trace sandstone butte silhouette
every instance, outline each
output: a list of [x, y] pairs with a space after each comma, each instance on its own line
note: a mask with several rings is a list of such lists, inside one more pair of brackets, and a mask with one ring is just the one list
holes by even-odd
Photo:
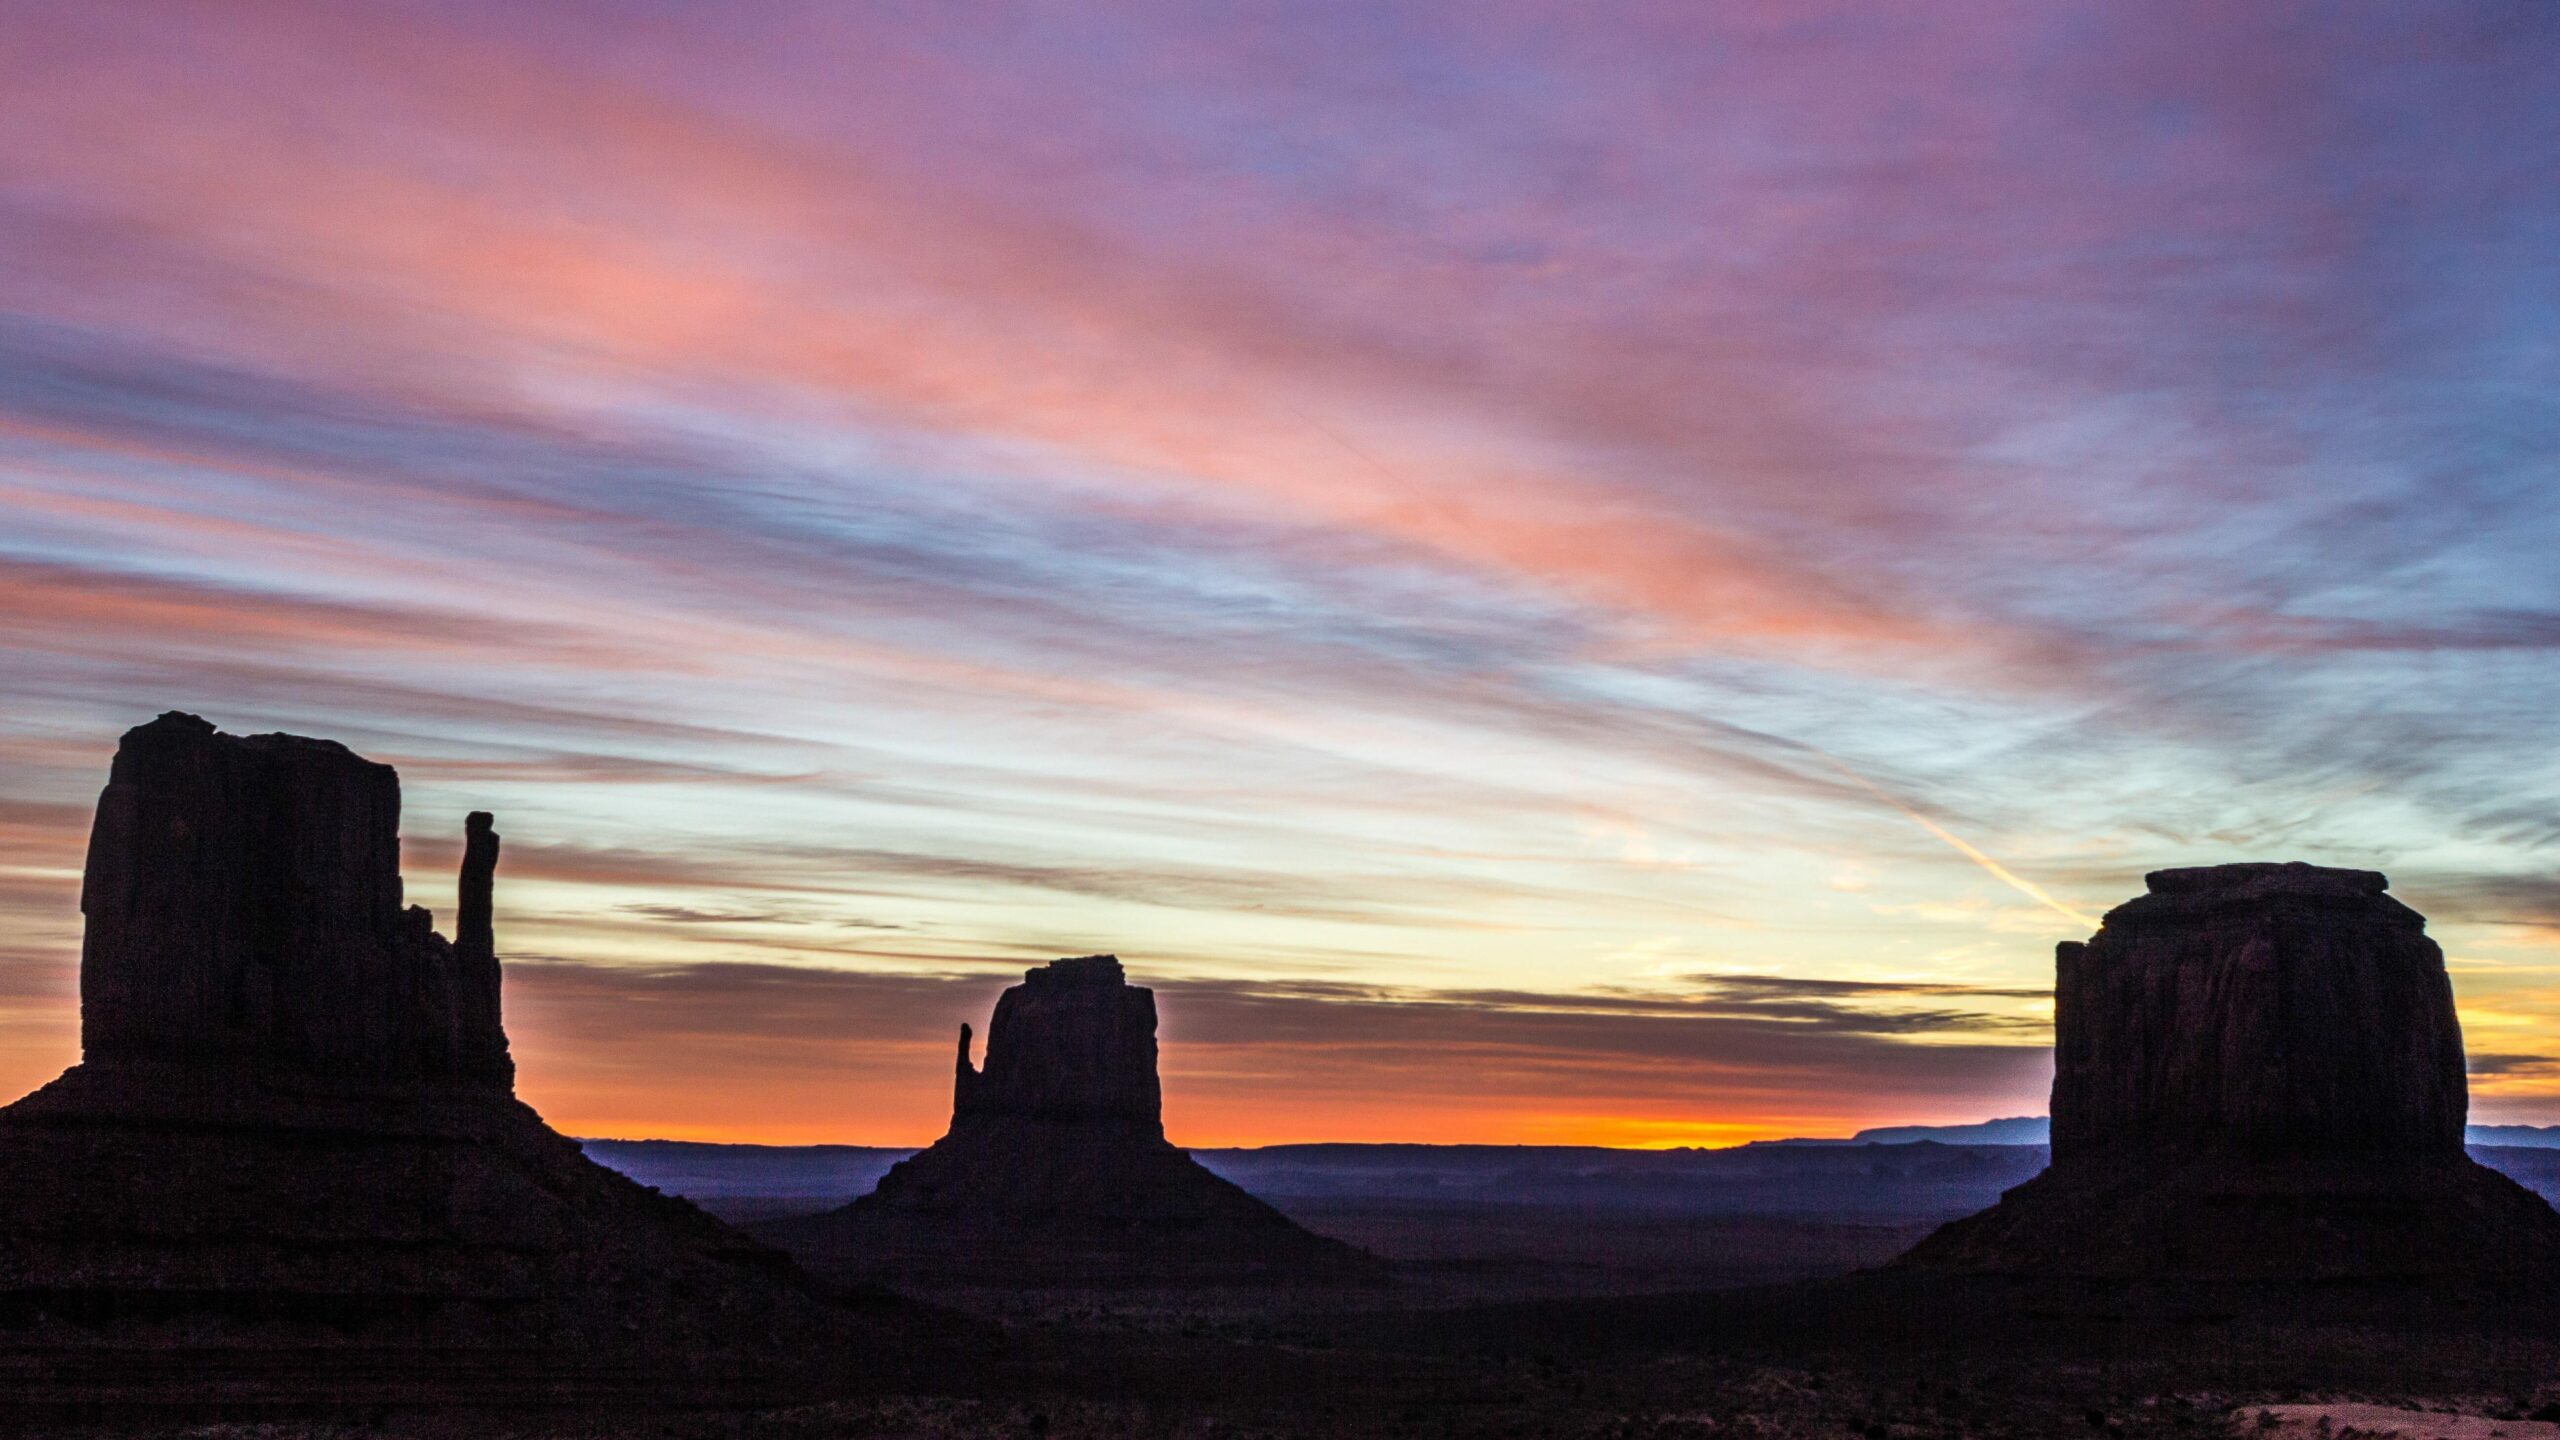
[[402, 906], [396, 772], [328, 741], [281, 735], [230, 737], [192, 715], [169, 713], [124, 735], [98, 808], [85, 871], [81, 1063], [0, 1113], [0, 1407], [733, 1401], [795, 1393], [814, 1367], [858, 1362], [866, 1326], [776, 1251], [590, 1161], [514, 1097], [491, 922], [491, 885], [500, 843], [485, 813], [468, 818], [455, 939], [441, 938], [424, 909]]
[[835, 1211], [754, 1227], [824, 1274], [1083, 1283], [1174, 1283], [1362, 1274], [1375, 1263], [1363, 1251], [1307, 1231], [1268, 1205], [1201, 1166], [1164, 1137], [1153, 991], [1130, 985], [1116, 956], [1098, 955], [1052, 961], [1001, 994], [989, 1030], [983, 1071], [971, 1063], [971, 1028], [960, 1026], [952, 1122], [945, 1137], [891, 1169], [872, 1192]]
[[2390, 897], [2379, 872], [2257, 862], [2161, 871], [2148, 876], [2148, 893], [2109, 911], [2093, 939], [2058, 946], [2051, 1166], [1988, 1210], [1945, 1226], [1894, 1263], [1903, 1271], [2164, 1281], [2461, 1281], [2526, 1289], [2560, 1278], [2560, 1215], [2531, 1191], [2464, 1155], [2467, 1092], [2463, 1048], [2445, 962], [2418, 913]]

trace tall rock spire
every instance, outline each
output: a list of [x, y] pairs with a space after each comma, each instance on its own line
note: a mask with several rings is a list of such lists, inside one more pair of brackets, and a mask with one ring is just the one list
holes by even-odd
[[475, 811], [466, 816], [465, 839], [457, 890], [456, 938], [453, 943], [453, 983], [452, 1028], [456, 1066], [464, 1074], [512, 1077], [513, 1069], [501, 1020], [501, 966], [495, 947], [493, 913], [494, 876], [501, 846], [490, 812]]
[[963, 1115], [976, 1114], [981, 1076], [972, 1059], [973, 1035], [972, 1027], [964, 1021], [959, 1028], [954, 1087], [953, 1118], [956, 1124]]
[[493, 882], [502, 838], [494, 831], [492, 814], [475, 810], [466, 817], [466, 836], [459, 877], [455, 945], [460, 952], [476, 957], [495, 957], [493, 925]]

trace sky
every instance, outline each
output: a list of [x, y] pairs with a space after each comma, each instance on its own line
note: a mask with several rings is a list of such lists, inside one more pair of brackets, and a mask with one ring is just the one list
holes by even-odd
[[0, 3], [0, 1095], [23, 1093], [77, 1058], [78, 863], [116, 735], [164, 710], [338, 739], [401, 770], [410, 896], [449, 920], [462, 814], [491, 808], [506, 838], [497, 915], [521, 1094], [571, 1134], [921, 1144], [943, 1126], [953, 1035], [1029, 964], [1110, 950], [1159, 995], [1170, 1133], [1195, 1145], [1330, 1139], [1680, 1145], [2042, 1111], [2053, 954], [2162, 866], [2277, 858], [2384, 869], [2449, 952], [2483, 1121], [2560, 1120], [2560, 5], [2029, 0], [1953, 4], [1039, 3]]

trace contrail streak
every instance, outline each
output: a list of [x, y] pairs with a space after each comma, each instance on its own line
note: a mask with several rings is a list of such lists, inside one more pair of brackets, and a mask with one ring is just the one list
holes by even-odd
[[2094, 930], [2100, 922], [2059, 901], [2035, 883], [2016, 874], [1970, 843], [1896, 798], [1835, 758], [1826, 755], [1821, 758], [1833, 768], [2007, 885], [2043, 906]]

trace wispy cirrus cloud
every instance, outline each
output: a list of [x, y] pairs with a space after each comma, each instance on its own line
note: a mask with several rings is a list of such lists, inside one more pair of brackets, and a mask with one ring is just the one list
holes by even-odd
[[[413, 889], [436, 901], [461, 811], [501, 811], [515, 927], [540, 951], [629, 966], [763, 954], [914, 969], [1115, 944], [1165, 957], [1177, 981], [1354, 983], [1388, 994], [1585, 996], [1569, 1023], [1644, 1029], [1664, 974], [1771, 974], [1854, 987], [1934, 974], [2006, 1016], [2047, 973], [2043, 933], [2122, 899], [2154, 864], [2292, 855], [2397, 870], [2497, 1001], [2535, 924], [2560, 781], [2542, 761], [2555, 676], [2549, 235], [2560, 208], [2541, 178], [2560, 28], [2548, 6], [1995, 4], [1965, 20], [1846, 4], [1618, 5], [1567, 22], [1512, 6], [1112, 5], [883, 11], [256, 2], [206, 16], [145, 3], [13, 10], [0, 72], [0, 776], [0, 914], [60, 940], [76, 927], [63, 874], [115, 732], [174, 705], [244, 729], [316, 730], [397, 760], [409, 782]], [[1977, 1034], [1965, 998], [1745, 994], [1730, 983], [1692, 1003], [1846, 1005], [1953, 1054]], [[1719, 1115], [1782, 1103], [1743, 1072], [1785, 1063], [1736, 1032]], [[1453, 1096], [1410, 1124], [1498, 1127], [1513, 1101]], [[1934, 829], [2053, 904], [2032, 925]]]

